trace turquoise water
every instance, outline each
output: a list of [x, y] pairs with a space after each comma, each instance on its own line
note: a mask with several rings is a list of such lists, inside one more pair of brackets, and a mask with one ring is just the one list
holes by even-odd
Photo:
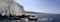
[[[60, 14], [29, 14], [32, 15], [38, 18], [38, 20], [34, 22], [60, 22]], [[35, 21], [30, 21], [25, 19], [17, 20], [12, 20], [6, 19], [4, 20], [0, 20], [0, 22], [33, 22]]]

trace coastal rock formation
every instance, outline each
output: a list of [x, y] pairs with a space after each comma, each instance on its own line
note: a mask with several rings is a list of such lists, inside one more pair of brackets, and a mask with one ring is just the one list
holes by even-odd
[[[0, 19], [1, 17], [4, 19], [9, 19], [16, 20], [20, 20], [20, 18], [26, 18], [30, 20], [36, 20], [38, 19], [33, 16], [31, 16], [24, 11], [23, 6], [22, 6], [13, 0], [0, 0], [0, 15], [1, 13]], [[2, 16], [2, 15], [3, 15], [4, 16]]]
[[4, 15], [2, 16], [12, 14], [13, 15], [17, 15], [15, 16], [20, 15], [24, 14], [25, 10], [24, 12], [23, 6], [22, 6], [13, 0], [0, 0], [0, 14]]

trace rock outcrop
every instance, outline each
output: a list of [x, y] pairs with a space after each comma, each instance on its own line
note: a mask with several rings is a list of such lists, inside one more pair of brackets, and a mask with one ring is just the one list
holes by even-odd
[[23, 6], [22, 6], [13, 0], [0, 0], [0, 14], [4, 15], [2, 16], [12, 14], [13, 15], [17, 15], [15, 16], [20, 15], [24, 14], [25, 10], [24, 12]]

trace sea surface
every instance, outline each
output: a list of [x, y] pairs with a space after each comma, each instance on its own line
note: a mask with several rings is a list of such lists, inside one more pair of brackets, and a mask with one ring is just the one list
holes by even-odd
[[39, 19], [36, 21], [30, 21], [27, 19], [23, 18], [20, 20], [11, 20], [7, 19], [3, 20], [0, 20], [0, 22], [60, 22], [60, 14], [29, 14], [34, 16]]

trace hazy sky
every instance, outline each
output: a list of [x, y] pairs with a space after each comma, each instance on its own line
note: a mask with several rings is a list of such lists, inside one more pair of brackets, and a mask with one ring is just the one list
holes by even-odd
[[60, 0], [16, 0], [16, 2], [17, 2], [23, 6], [24, 6], [25, 11], [31, 11], [38, 12], [49, 13], [53, 13], [60, 14]]

